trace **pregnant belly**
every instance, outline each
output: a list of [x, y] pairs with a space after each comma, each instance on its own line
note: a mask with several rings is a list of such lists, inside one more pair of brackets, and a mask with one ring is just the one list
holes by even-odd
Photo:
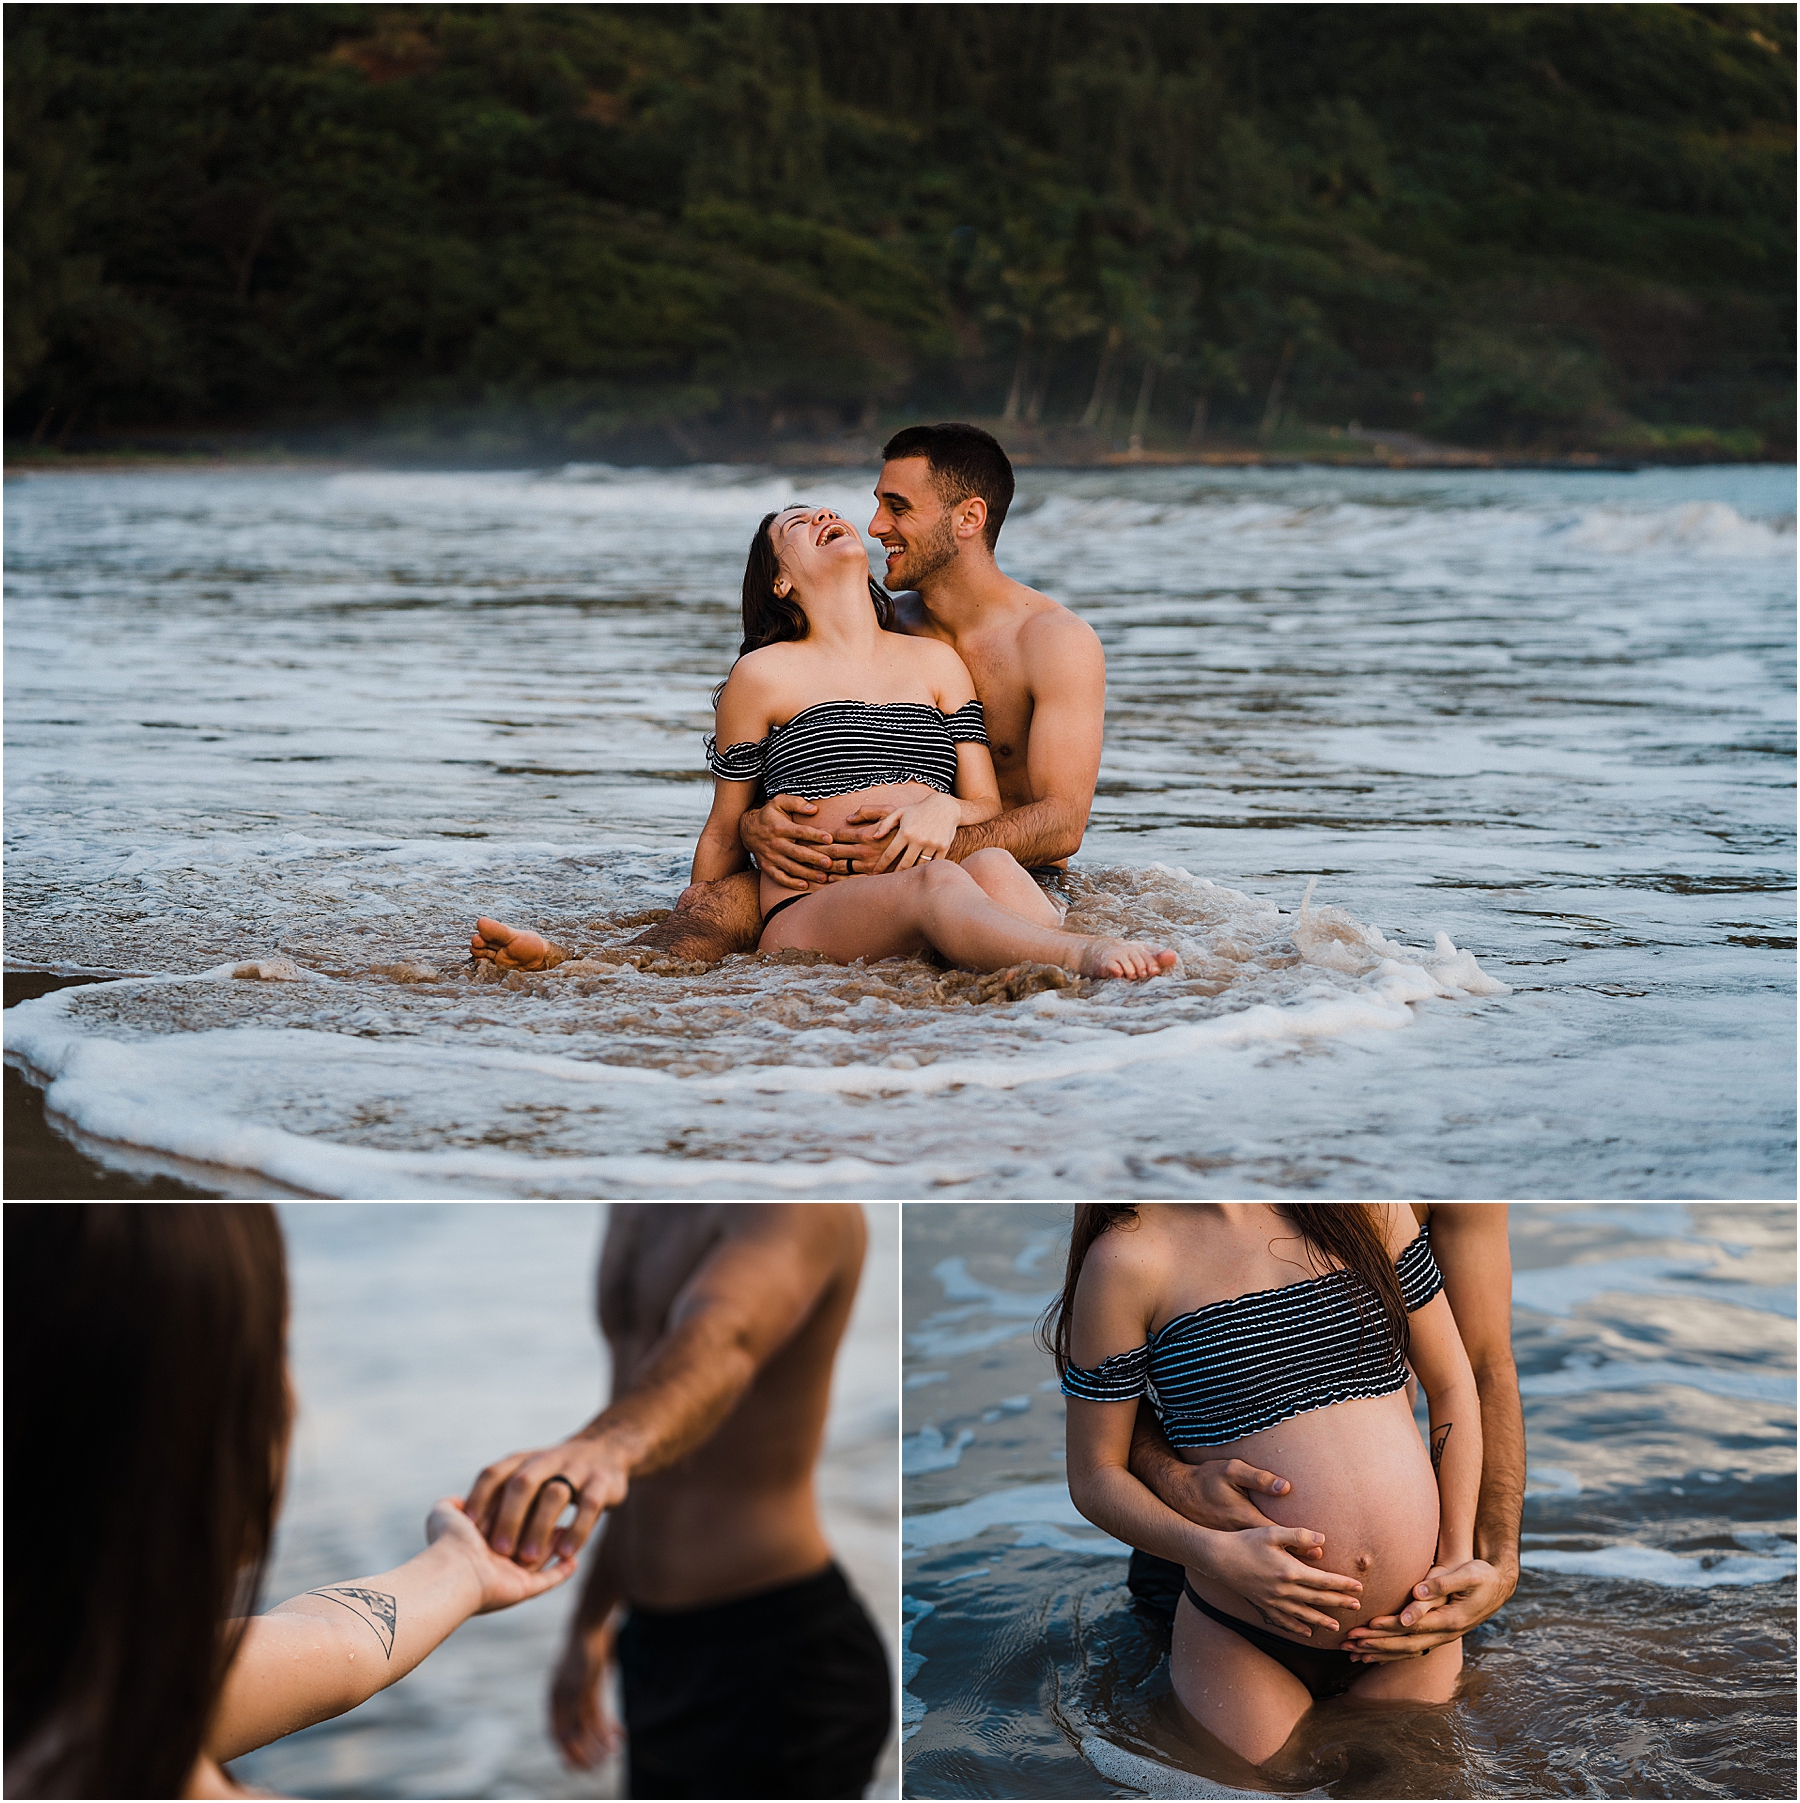
[[[877, 808], [885, 813], [940, 793], [926, 783], [910, 782], [887, 784], [820, 799], [816, 804], [818, 813], [800, 817], [805, 825], [835, 834], [850, 825], [851, 816], [864, 808]], [[798, 892], [775, 882], [766, 875], [761, 878], [761, 904], [765, 915], [777, 902], [794, 897]]]
[[[1385, 1397], [1359, 1399], [1306, 1413], [1226, 1446], [1185, 1450], [1182, 1456], [1190, 1462], [1234, 1457], [1288, 1479], [1293, 1488], [1284, 1496], [1255, 1499], [1266, 1516], [1285, 1525], [1307, 1528], [1324, 1535], [1323, 1558], [1305, 1562], [1361, 1580], [1363, 1588], [1360, 1611], [1338, 1616], [1343, 1626], [1335, 1633], [1316, 1626], [1311, 1637], [1273, 1630], [1300, 1645], [1333, 1649], [1352, 1626], [1398, 1611], [1431, 1567], [1438, 1531], [1438, 1491], [1426, 1450], [1403, 1391]], [[1190, 1571], [1193, 1588], [1215, 1607], [1253, 1624], [1264, 1625], [1254, 1606], [1219, 1583]]]

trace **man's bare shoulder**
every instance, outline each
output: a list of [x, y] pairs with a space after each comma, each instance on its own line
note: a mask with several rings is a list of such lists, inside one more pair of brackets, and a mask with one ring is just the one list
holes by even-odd
[[867, 1229], [858, 1204], [772, 1203], [717, 1204], [715, 1218], [721, 1239], [749, 1245], [781, 1245], [808, 1256], [837, 1258], [860, 1250]]
[[1032, 692], [1042, 695], [1053, 688], [1078, 693], [1096, 683], [1105, 683], [1105, 657], [1099, 638], [1090, 625], [1071, 610], [1045, 597], [1038, 597], [1046, 604], [1033, 608], [1020, 623], [1015, 639], [1019, 666]]
[[1069, 607], [1042, 593], [1019, 585], [1032, 604], [1022, 612], [1017, 631], [1022, 646], [1043, 647], [1057, 655], [1078, 655], [1089, 651], [1100, 653], [1100, 641], [1093, 628]]

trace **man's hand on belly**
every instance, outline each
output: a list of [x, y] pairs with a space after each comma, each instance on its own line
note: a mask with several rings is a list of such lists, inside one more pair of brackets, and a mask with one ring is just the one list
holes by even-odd
[[876, 829], [889, 813], [888, 809], [872, 804], [864, 804], [851, 813], [829, 848], [834, 872], [843, 875], [872, 874], [891, 846], [894, 833], [881, 834]]
[[1517, 1573], [1510, 1576], [1477, 1558], [1454, 1568], [1435, 1568], [1414, 1588], [1413, 1598], [1398, 1615], [1381, 1616], [1353, 1628], [1343, 1641], [1343, 1650], [1362, 1662], [1377, 1663], [1417, 1657], [1460, 1637], [1499, 1610], [1516, 1589]]
[[1288, 1480], [1235, 1458], [1207, 1460], [1193, 1465], [1174, 1461], [1166, 1471], [1167, 1490], [1160, 1484], [1153, 1487], [1169, 1506], [1199, 1525], [1226, 1531], [1275, 1526], [1253, 1499], [1256, 1494], [1283, 1496], [1292, 1488]]
[[795, 796], [781, 795], [772, 798], [762, 809], [746, 811], [739, 824], [740, 840], [761, 871], [785, 887], [801, 891], [830, 878], [836, 853], [830, 832], [804, 823], [804, 818], [818, 814], [818, 804]]

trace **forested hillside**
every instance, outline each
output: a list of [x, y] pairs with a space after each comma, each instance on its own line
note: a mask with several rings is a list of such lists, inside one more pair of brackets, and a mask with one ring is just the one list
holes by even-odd
[[13, 5], [6, 10], [8, 440], [80, 447], [143, 431], [416, 432], [471, 446], [526, 442], [573, 454], [686, 450], [944, 411], [1004, 420], [1020, 441], [1173, 448], [1356, 421], [1479, 445], [1646, 455], [1792, 455], [1794, 414], [1794, 15], [1791, 6], [779, 6]]

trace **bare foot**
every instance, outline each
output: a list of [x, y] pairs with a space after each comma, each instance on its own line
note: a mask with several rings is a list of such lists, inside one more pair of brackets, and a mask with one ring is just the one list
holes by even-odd
[[514, 929], [491, 918], [481, 917], [469, 942], [471, 958], [491, 963], [504, 970], [543, 970], [552, 968], [566, 960], [569, 954], [530, 929]]
[[1077, 968], [1082, 976], [1139, 980], [1161, 974], [1176, 965], [1178, 955], [1172, 950], [1153, 947], [1144, 943], [1104, 938], [1090, 938], [1084, 943]]

